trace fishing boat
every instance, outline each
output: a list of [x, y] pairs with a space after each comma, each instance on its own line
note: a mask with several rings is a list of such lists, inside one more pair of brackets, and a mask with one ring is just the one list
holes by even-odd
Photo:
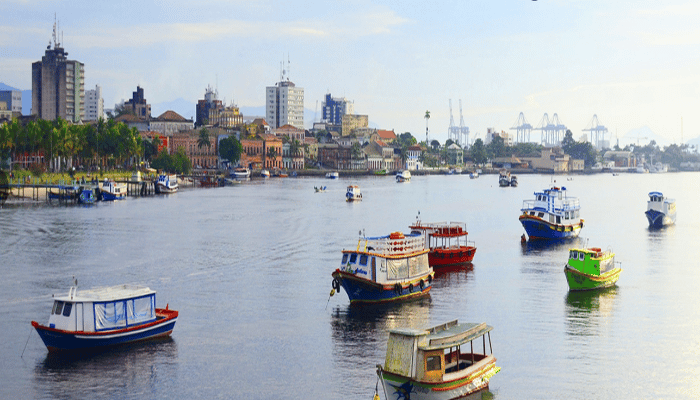
[[269, 178], [270, 177], [270, 173], [269, 170], [263, 169], [261, 172], [261, 177], [265, 178]]
[[499, 172], [499, 186], [502, 187], [506, 187], [510, 186], [511, 180], [510, 176], [510, 172], [505, 169], [501, 169]]
[[103, 201], [109, 201], [122, 200], [126, 198], [127, 192], [127, 187], [125, 183], [118, 183], [112, 180], [105, 178], [100, 187], [100, 193], [99, 195]]
[[455, 320], [440, 325], [422, 329], [399, 328], [390, 330], [384, 367], [377, 364], [377, 374], [382, 383], [385, 398], [391, 400], [442, 400], [464, 398], [480, 391], [488, 389], [490, 379], [500, 371], [493, 354], [490, 332], [494, 328], [484, 323], [460, 323]]
[[171, 335], [178, 316], [178, 311], [170, 310], [166, 304], [166, 309], [156, 308], [156, 291], [144, 286], [130, 285], [122, 285], [77, 291], [77, 281], [67, 294], [54, 295], [53, 307], [47, 324], [43, 325], [35, 321], [30, 322], [50, 352], [59, 351], [77, 352], [103, 349], [107, 347]]
[[444, 267], [458, 265], [472, 262], [476, 249], [474, 243], [467, 240], [468, 234], [465, 223], [459, 222], [450, 222], [424, 223], [419, 220], [409, 228], [414, 232], [420, 233], [424, 241], [424, 246], [429, 249], [429, 263], [432, 268]]
[[517, 176], [513, 175], [512, 175], [510, 179], [510, 186], [513, 187], [517, 187], [518, 185], [518, 181]]
[[80, 194], [78, 198], [78, 202], [81, 204], [93, 204], [95, 203], [97, 199], [95, 195], [95, 191], [93, 189], [89, 188], [81, 187], [81, 189]]
[[177, 192], [179, 188], [176, 175], [172, 175], [160, 174], [155, 184], [155, 192], [158, 194], [169, 194]]
[[222, 186], [223, 180], [221, 180], [216, 176], [212, 175], [210, 176], [206, 176], [202, 178], [199, 182], [201, 187], [218, 187]]
[[475, 179], [479, 177], [481, 170], [479, 169], [476, 170], [470, 173], [470, 179]]
[[346, 196], [346, 201], [350, 202], [353, 201], [361, 201], [362, 199], [362, 195], [359, 186], [355, 185], [351, 185], [347, 187]]
[[330, 172], [326, 173], [325, 177], [329, 179], [338, 179], [339, 177], [339, 173], [334, 171], [335, 172]]
[[410, 171], [406, 170], [401, 170], [403, 171], [399, 171], [396, 175], [396, 181], [399, 182], [407, 182], [411, 180], [411, 175]]
[[314, 188], [317, 193], [321, 192], [325, 192], [326, 190], [326, 186], [321, 186], [317, 187], [315, 186]]
[[651, 192], [648, 194], [649, 198], [647, 205], [647, 210], [645, 214], [648, 220], [650, 228], [660, 228], [665, 226], [674, 224], [676, 219], [676, 204], [675, 200], [664, 197], [661, 192]]
[[616, 283], [622, 270], [620, 267], [615, 266], [615, 253], [609, 250], [603, 251], [599, 248], [573, 248], [569, 250], [569, 257], [568, 262], [564, 269], [568, 285], [571, 291], [575, 291], [599, 289], [609, 287]]
[[427, 295], [431, 289], [434, 273], [428, 262], [428, 251], [424, 246], [424, 242], [419, 233], [404, 234], [400, 232], [394, 232], [389, 235], [377, 237], [360, 237], [357, 248], [352, 250], [342, 250], [341, 266], [332, 273], [333, 279], [332, 285], [334, 290], [338, 292], [341, 286], [348, 295], [351, 304], [366, 303], [381, 303], [409, 299]]
[[539, 192], [534, 192], [535, 200], [524, 200], [519, 219], [530, 239], [564, 239], [578, 237], [584, 222], [580, 217], [580, 204], [577, 198], [567, 196], [567, 189], [563, 187], [553, 187]]
[[249, 169], [244, 167], [239, 167], [241, 168], [235, 168], [232, 174], [235, 179], [246, 179], [250, 177], [250, 173], [251, 173]]

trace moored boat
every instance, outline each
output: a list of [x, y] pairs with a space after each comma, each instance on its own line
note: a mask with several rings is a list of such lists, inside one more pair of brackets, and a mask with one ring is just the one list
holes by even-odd
[[510, 176], [510, 172], [505, 169], [501, 169], [499, 172], [499, 186], [501, 187], [505, 187], [510, 186], [511, 180]]
[[212, 175], [210, 176], [206, 176], [202, 178], [199, 182], [201, 187], [218, 187], [223, 186], [224, 179], [220, 179], [216, 176]]
[[518, 185], [518, 181], [517, 176], [513, 175], [512, 175], [510, 179], [510, 186], [513, 187], [517, 187]]
[[396, 175], [396, 181], [399, 182], [407, 182], [411, 180], [411, 175], [410, 171], [406, 170], [401, 170], [403, 171], [399, 171]]
[[232, 171], [232, 176], [237, 179], [245, 179], [250, 177], [250, 173], [251, 173], [249, 169], [244, 167], [238, 167], [240, 168], [235, 168], [233, 172]]
[[355, 185], [351, 185], [347, 187], [346, 196], [346, 201], [350, 202], [351, 201], [361, 201], [362, 199], [362, 195], [359, 186]]
[[481, 170], [479, 169], [476, 170], [470, 173], [470, 179], [475, 179], [479, 177]]
[[156, 291], [144, 286], [128, 285], [116, 286], [77, 291], [77, 286], [71, 287], [68, 294], [54, 295], [53, 307], [47, 324], [43, 325], [35, 321], [30, 322], [50, 352], [59, 351], [77, 352], [99, 350], [107, 347], [171, 335], [179, 313], [175, 310], [156, 308]]
[[427, 295], [431, 289], [434, 273], [428, 262], [428, 251], [423, 244], [423, 240], [418, 233], [405, 234], [394, 232], [389, 235], [377, 237], [360, 237], [356, 250], [342, 250], [341, 266], [332, 273], [333, 279], [333, 288], [336, 292], [342, 287], [348, 295], [351, 304], [362, 303], [379, 303], [404, 300]]
[[651, 192], [648, 194], [649, 198], [647, 205], [647, 210], [645, 214], [648, 220], [650, 228], [660, 228], [665, 226], [674, 224], [676, 220], [676, 203], [674, 199], [667, 198], [660, 192]]
[[81, 204], [94, 204], [96, 201], [95, 191], [91, 188], [89, 188], [81, 187], [81, 189], [80, 194], [78, 198], [78, 202]]
[[105, 201], [109, 201], [122, 200], [126, 198], [127, 192], [127, 187], [125, 183], [118, 183], [112, 180], [105, 178], [105, 180], [101, 183], [100, 188], [100, 194], [101, 200]]
[[472, 262], [476, 249], [474, 243], [467, 240], [468, 234], [465, 223], [459, 222], [450, 222], [424, 223], [419, 220], [409, 228], [413, 231], [420, 233], [424, 241], [424, 246], [429, 249], [429, 263], [432, 268], [436, 269], [442, 267], [453, 266]]
[[269, 170], [263, 169], [261, 172], [261, 177], [265, 178], [269, 178], [270, 177], [270, 173]]
[[535, 193], [535, 200], [524, 200], [519, 219], [530, 239], [564, 239], [577, 237], [583, 225], [584, 220], [580, 218], [580, 207], [579, 200], [574, 197], [568, 197], [566, 187], [554, 187]]
[[339, 173], [334, 171], [335, 172], [330, 172], [326, 173], [325, 177], [329, 179], [338, 179], [339, 177]]
[[612, 286], [618, 281], [622, 269], [615, 266], [615, 253], [609, 250], [603, 251], [599, 248], [573, 248], [569, 250], [569, 258], [564, 270], [565, 274], [570, 290], [574, 291], [600, 289]]
[[177, 192], [179, 188], [176, 175], [172, 175], [160, 174], [155, 184], [155, 192], [159, 194], [169, 194]]
[[314, 188], [316, 193], [321, 192], [325, 192], [326, 190], [326, 186], [321, 186], [317, 187], [315, 186]]
[[390, 330], [384, 367], [377, 364], [377, 374], [382, 383], [386, 400], [443, 400], [463, 398], [488, 388], [490, 379], [500, 371], [492, 352], [490, 332], [493, 328], [485, 323], [459, 323], [455, 320], [444, 324], [424, 329], [403, 328]]

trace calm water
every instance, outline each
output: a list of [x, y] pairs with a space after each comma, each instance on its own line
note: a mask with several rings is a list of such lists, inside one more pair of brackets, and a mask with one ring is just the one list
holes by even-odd
[[[522, 175], [518, 188], [499, 188], [494, 174], [471, 181], [467, 176], [416, 176], [411, 183], [396, 184], [390, 176], [349, 179], [277, 179], [249, 182], [236, 187], [189, 190], [169, 196], [144, 198], [90, 207], [8, 206], [0, 210], [1, 309], [0, 398], [122, 398], [371, 399], [376, 383], [375, 364], [383, 363], [388, 329], [401, 326], [420, 327], [452, 320], [487, 322], [495, 328], [491, 335], [501, 372], [491, 379], [489, 399], [550, 398], [700, 398], [700, 300], [697, 238], [700, 231], [700, 173], [672, 174], [637, 174], [555, 177], [583, 206], [582, 244], [613, 249], [624, 270], [616, 287], [600, 293], [569, 294], [563, 271], [570, 244], [545, 247], [520, 244], [521, 227], [517, 218], [522, 201], [551, 184], [552, 176]], [[339, 265], [340, 250], [356, 246], [359, 229], [376, 236], [407, 228], [419, 210], [423, 221], [465, 221], [478, 249], [472, 268], [452, 271], [437, 278], [430, 297], [416, 302], [378, 308], [352, 308], [344, 291], [328, 300], [332, 271]], [[124, 348], [89, 358], [50, 357], [29, 321], [47, 322], [53, 293], [66, 292], [74, 275], [82, 288], [128, 283], [144, 284], [158, 290], [157, 303], [181, 311], [172, 339]], [[677, 199], [678, 224], [662, 231], [649, 231], [645, 216], [647, 192], [657, 190]], [[346, 184], [360, 184], [365, 201], [347, 204], [343, 199]], [[313, 186], [328, 185], [327, 193], [314, 193]]]

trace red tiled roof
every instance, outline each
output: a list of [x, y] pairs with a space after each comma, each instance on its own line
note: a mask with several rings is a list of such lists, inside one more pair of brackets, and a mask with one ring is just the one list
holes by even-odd
[[383, 130], [377, 130], [377, 133], [380, 138], [385, 139], [396, 139], [396, 135], [393, 131]]
[[174, 111], [170, 110], [168, 110], [156, 118], [159, 120], [168, 121], [187, 122], [189, 121]]

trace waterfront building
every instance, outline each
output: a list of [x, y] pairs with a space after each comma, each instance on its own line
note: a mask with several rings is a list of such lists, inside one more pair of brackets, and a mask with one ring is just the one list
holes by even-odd
[[351, 147], [341, 146], [335, 143], [318, 144], [318, 161], [323, 167], [332, 169], [345, 170], [349, 170], [351, 167]]
[[183, 117], [174, 111], [168, 110], [156, 118], [149, 120], [149, 130], [161, 133], [167, 136], [173, 136], [176, 132], [192, 130], [194, 128], [194, 124], [192, 120]]
[[127, 113], [113, 119], [117, 122], [121, 122], [130, 128], [136, 128], [140, 132], [146, 132], [150, 130], [149, 125], [149, 121], [145, 119], [141, 119], [136, 116], [132, 114]]
[[205, 145], [199, 147], [200, 129], [190, 129], [190, 130], [174, 132], [170, 137], [169, 152], [172, 154], [176, 153], [181, 147], [184, 151], [186, 156], [191, 160], [193, 167], [214, 168], [218, 168], [218, 143], [217, 136], [218, 132], [214, 131], [209, 131], [209, 146]]
[[342, 136], [348, 136], [354, 133], [357, 128], [368, 128], [368, 115], [346, 114], [342, 116]]
[[394, 131], [392, 130], [383, 130], [377, 129], [375, 133], [370, 137], [370, 141], [380, 141], [384, 143], [390, 144], [394, 142], [395, 141], [397, 137]]
[[447, 147], [446, 152], [447, 160], [448, 164], [453, 165], [463, 165], [463, 155], [464, 153], [462, 148], [456, 143], [452, 143]]
[[299, 129], [291, 125], [288, 124], [281, 127], [272, 130], [273, 134], [279, 137], [287, 136], [289, 139], [293, 140], [295, 139], [301, 142], [303, 141], [305, 136], [305, 132], [303, 129]]
[[325, 99], [322, 103], [322, 120], [326, 123], [337, 125], [343, 125], [343, 116], [347, 114], [354, 114], [354, 103], [344, 98], [333, 98], [329, 92], [325, 97]]
[[283, 168], [288, 169], [293, 169], [300, 170], [304, 169], [304, 150], [303, 146], [299, 145], [298, 149], [294, 153], [292, 150], [292, 143], [288, 142], [283, 144], [282, 149], [282, 162]]
[[85, 121], [96, 121], [100, 119], [100, 118], [104, 119], [104, 101], [102, 97], [102, 91], [100, 86], [96, 85], [94, 90], [89, 90], [85, 91]]
[[421, 166], [420, 158], [422, 153], [422, 149], [419, 145], [415, 144], [407, 148], [406, 161], [406, 169], [411, 170], [418, 170]]
[[44, 120], [54, 120], [60, 117], [71, 122], [78, 122], [84, 120], [85, 114], [84, 64], [78, 61], [67, 59], [68, 54], [57, 40], [56, 25], [54, 23], [53, 48], [49, 44], [41, 61], [32, 63], [32, 114]]
[[137, 85], [137, 90], [134, 92], [132, 92], [132, 99], [124, 103], [124, 108], [138, 118], [142, 120], [149, 120], [151, 117], [151, 105], [147, 103], [144, 94], [144, 89]]
[[304, 89], [297, 86], [288, 79], [284, 80], [284, 74], [282, 74], [283, 79], [274, 86], [268, 86], [266, 89], [266, 121], [274, 129], [288, 124], [302, 130], [304, 129]]
[[248, 166], [253, 169], [266, 169], [271, 170], [283, 168], [283, 143], [282, 138], [269, 134], [258, 135], [253, 138], [243, 138], [240, 140], [243, 151], [239, 163], [244, 166]]
[[141, 138], [152, 142], [156, 137], [158, 140], [157, 154], [164, 150], [170, 153], [170, 137], [168, 137], [159, 132], [151, 131], [140, 131], [139, 134]]
[[2, 90], [0, 93], [0, 101], [5, 102], [8, 110], [15, 116], [22, 116], [22, 92], [19, 90]]

